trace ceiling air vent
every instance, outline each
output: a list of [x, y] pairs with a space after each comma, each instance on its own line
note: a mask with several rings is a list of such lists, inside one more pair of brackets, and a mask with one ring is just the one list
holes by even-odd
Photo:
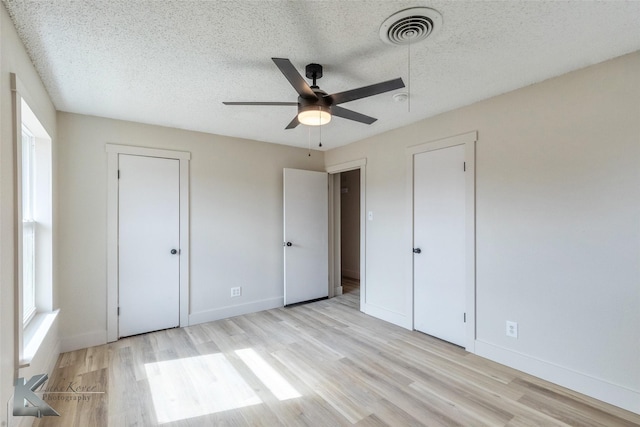
[[422, 41], [438, 32], [442, 24], [442, 17], [440, 13], [433, 9], [424, 7], [416, 7], [403, 10], [394, 14], [385, 20], [380, 28], [380, 38], [386, 43], [394, 45], [400, 45], [413, 44]]

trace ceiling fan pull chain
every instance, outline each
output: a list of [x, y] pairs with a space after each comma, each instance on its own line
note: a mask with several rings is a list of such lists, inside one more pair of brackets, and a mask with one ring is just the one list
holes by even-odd
[[410, 114], [411, 100], [411, 37], [409, 38], [408, 47], [408, 83], [407, 87], [408, 99], [407, 98], [408, 111]]
[[[322, 126], [319, 126], [319, 147], [322, 147]], [[319, 119], [321, 116], [321, 110], [319, 107]]]
[[307, 126], [308, 130], [308, 149], [309, 151], [308, 156], [311, 157], [310, 141], [311, 127]]

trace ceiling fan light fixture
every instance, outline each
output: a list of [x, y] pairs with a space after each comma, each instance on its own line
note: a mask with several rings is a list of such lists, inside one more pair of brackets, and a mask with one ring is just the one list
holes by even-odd
[[319, 126], [327, 124], [331, 121], [332, 116], [329, 107], [321, 105], [310, 105], [306, 106], [300, 106], [298, 116], [298, 121], [302, 124], [310, 126]]

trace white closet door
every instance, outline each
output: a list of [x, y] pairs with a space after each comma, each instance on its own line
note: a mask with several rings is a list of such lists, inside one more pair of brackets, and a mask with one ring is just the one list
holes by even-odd
[[119, 154], [119, 218], [119, 285], [119, 337], [127, 336], [179, 326], [179, 222], [180, 218], [179, 199], [179, 160]]
[[464, 160], [465, 151], [464, 144], [421, 153], [414, 155], [414, 329], [461, 346], [465, 346], [465, 276], [466, 272], [465, 183]]

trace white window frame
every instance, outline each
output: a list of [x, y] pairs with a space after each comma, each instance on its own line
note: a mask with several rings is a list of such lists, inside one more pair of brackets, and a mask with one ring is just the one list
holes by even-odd
[[[16, 371], [29, 366], [39, 350], [53, 324], [60, 310], [53, 310], [53, 236], [54, 232], [53, 215], [53, 176], [52, 139], [29, 105], [30, 95], [15, 74], [10, 73], [10, 82], [12, 94], [13, 129], [15, 201], [14, 210], [14, 225], [15, 281], [14, 288], [15, 344], [18, 354], [16, 362]], [[23, 125], [25, 123], [33, 143], [32, 173], [28, 177], [28, 185], [33, 197], [32, 203], [26, 208], [32, 212], [27, 212], [29, 226], [33, 229], [34, 243], [33, 306], [24, 309], [24, 276], [23, 265], [24, 261], [23, 218], [23, 180], [22, 171], [23, 143]]]
[[27, 326], [36, 314], [36, 260], [37, 254], [35, 234], [37, 227], [34, 217], [35, 193], [34, 183], [35, 179], [35, 137], [23, 120], [21, 125], [21, 172], [22, 230], [22, 294], [23, 326]]

